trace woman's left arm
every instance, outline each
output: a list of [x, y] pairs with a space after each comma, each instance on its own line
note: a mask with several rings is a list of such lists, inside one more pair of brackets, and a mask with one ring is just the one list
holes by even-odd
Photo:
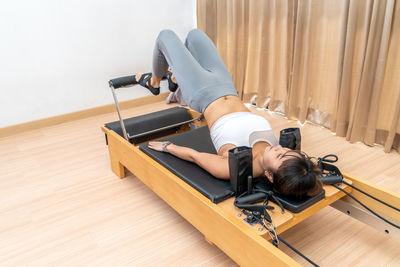
[[[166, 148], [169, 153], [184, 160], [186, 160], [195, 163], [202, 168], [217, 178], [224, 179], [229, 179], [229, 164], [228, 159], [229, 158], [209, 153], [199, 152], [193, 149], [186, 147], [176, 145], [171, 143]], [[159, 142], [149, 142], [149, 148], [159, 151], [163, 151], [162, 146], [163, 142]]]

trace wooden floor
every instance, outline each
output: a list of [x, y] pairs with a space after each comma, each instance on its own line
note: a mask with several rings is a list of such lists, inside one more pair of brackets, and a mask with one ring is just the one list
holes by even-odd
[[[207, 243], [201, 234], [132, 175], [120, 180], [111, 171], [104, 136], [99, 127], [105, 123], [117, 120], [117, 113], [112, 113], [41, 129], [0, 139], [0, 266], [134, 266], [235, 266], [234, 262], [216, 247]], [[332, 208], [328, 207], [283, 234], [284, 239], [322, 266], [400, 266], [400, 243], [349, 217]], [[321, 156], [331, 153], [337, 154], [340, 159], [337, 165], [344, 171], [400, 193], [400, 155], [395, 152], [384, 154], [382, 147], [368, 147], [362, 144], [352, 144], [322, 128], [306, 124], [302, 129], [302, 149], [311, 156]], [[266, 114], [277, 135], [282, 128], [298, 126], [297, 122], [289, 122], [284, 117], [264, 111], [253, 110]], [[169, 107], [163, 103], [154, 104], [124, 111], [125, 116], [134, 116]], [[300, 263], [306, 263], [281, 244], [282, 249]]]

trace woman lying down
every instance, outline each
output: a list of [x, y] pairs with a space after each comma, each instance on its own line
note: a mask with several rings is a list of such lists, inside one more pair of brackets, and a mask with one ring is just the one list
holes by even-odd
[[263, 117], [252, 113], [241, 101], [233, 84], [231, 77], [216, 48], [207, 35], [198, 29], [190, 30], [184, 45], [175, 33], [169, 30], [163, 30], [159, 35], [156, 41], [153, 57], [153, 69], [152, 74], [137, 74], [136, 79], [139, 84], [147, 88], [154, 94], [158, 94], [160, 90], [160, 82], [170, 66], [173, 73], [167, 76], [170, 90], [176, 90], [178, 83], [184, 99], [190, 108], [203, 113], [209, 128], [212, 141], [218, 154], [202, 153], [190, 148], [176, 145], [169, 142], [150, 142], [149, 147], [154, 150], [166, 152], [185, 160], [195, 163], [217, 178], [224, 179], [229, 179], [228, 150], [240, 146], [252, 147], [253, 161], [253, 177], [265, 176], [273, 184], [274, 190], [285, 195], [299, 198], [318, 194], [322, 189], [322, 184], [318, 178], [319, 170], [304, 153], [284, 148], [279, 145], [268, 121]]

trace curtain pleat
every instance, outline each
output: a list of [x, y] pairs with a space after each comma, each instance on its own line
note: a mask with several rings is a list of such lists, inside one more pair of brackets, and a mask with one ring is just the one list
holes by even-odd
[[353, 105], [353, 113], [350, 117], [349, 125], [346, 136], [347, 140], [352, 142], [360, 140], [365, 142], [366, 144], [373, 145], [376, 133], [376, 126], [379, 108], [379, 102], [383, 78], [384, 68], [386, 64], [389, 36], [391, 25], [387, 20], [391, 21], [393, 9], [393, 1], [369, 1], [365, 10], [367, 14], [365, 22], [365, 40], [363, 43], [363, 63], [360, 72], [360, 82]]
[[362, 141], [368, 145], [382, 144], [387, 153], [393, 148], [400, 149], [400, 17], [399, 3], [394, 0], [263, 0], [197, 0], [198, 27], [207, 33], [216, 45], [233, 78], [234, 83], [242, 100], [285, 114], [289, 118], [303, 122], [310, 121], [331, 129], [351, 142]]

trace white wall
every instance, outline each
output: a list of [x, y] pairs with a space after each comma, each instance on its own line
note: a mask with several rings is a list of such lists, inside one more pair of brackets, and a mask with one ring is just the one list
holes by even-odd
[[[111, 92], [107, 84], [108, 79], [136, 73], [151, 71], [151, 61], [154, 42], [160, 30], [167, 28], [172, 29], [183, 39], [189, 30], [196, 27], [196, 0], [130, 0], [41, 0], [37, 1], [17, 0], [15, 1], [2, 1], [0, 11], [0, 127], [7, 126], [113, 103]], [[150, 95], [146, 88], [136, 86], [119, 90], [119, 100], [125, 100]]]

